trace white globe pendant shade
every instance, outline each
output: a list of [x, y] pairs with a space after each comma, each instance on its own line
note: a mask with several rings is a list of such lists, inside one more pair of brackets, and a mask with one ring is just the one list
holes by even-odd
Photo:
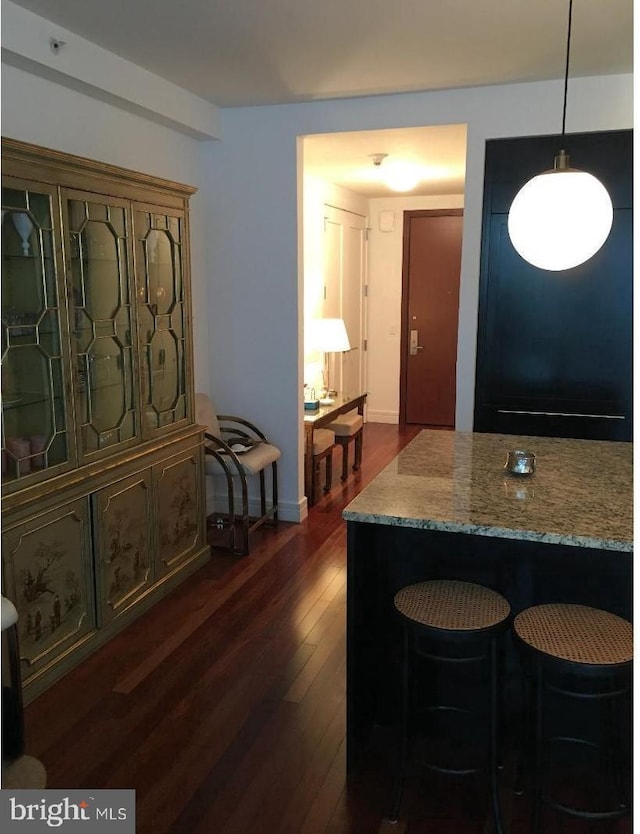
[[[613, 207], [608, 192], [596, 177], [586, 172], [566, 167], [557, 167], [532, 178], [518, 192], [510, 208], [508, 219], [508, 232], [514, 247], [523, 258], [535, 266], [550, 271], [566, 270], [585, 262], [600, 249], [608, 237], [613, 222]], [[562, 154], [564, 164], [568, 158]]]

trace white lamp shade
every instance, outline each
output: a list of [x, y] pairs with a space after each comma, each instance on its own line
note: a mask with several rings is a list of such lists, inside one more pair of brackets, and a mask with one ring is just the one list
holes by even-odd
[[508, 218], [508, 232], [514, 247], [524, 259], [539, 268], [552, 271], [566, 270], [585, 262], [600, 249], [608, 237], [613, 222], [613, 207], [608, 192], [595, 176], [579, 170], [567, 168], [545, 172], [532, 178], [520, 189], [511, 206]]
[[336, 318], [323, 318], [312, 321], [312, 330], [311, 341], [314, 349], [320, 351], [327, 353], [347, 351], [351, 349], [344, 320]]

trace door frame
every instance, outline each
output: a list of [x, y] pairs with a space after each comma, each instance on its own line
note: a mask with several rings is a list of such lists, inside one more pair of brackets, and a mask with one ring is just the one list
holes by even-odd
[[[359, 219], [353, 221], [355, 228], [362, 232], [360, 241], [361, 249], [361, 267], [358, 286], [360, 328], [359, 343], [352, 345], [352, 351], [358, 350], [357, 359], [361, 383], [358, 391], [345, 391], [350, 394], [359, 394], [367, 390], [367, 358], [366, 354], [368, 319], [367, 295], [369, 262], [369, 214], [364, 214], [353, 208], [347, 208], [325, 200], [323, 204], [324, 216], [324, 230], [326, 235], [327, 222], [336, 223], [336, 219], [331, 217], [330, 212], [339, 212], [343, 215]], [[329, 317], [336, 316], [344, 319], [345, 276], [344, 265], [344, 237], [347, 218], [343, 217], [342, 230], [338, 295], [338, 312], [329, 313]], [[344, 393], [344, 354], [339, 354], [329, 359], [330, 363], [334, 360], [334, 372], [339, 378], [338, 390]], [[327, 315], [324, 306], [327, 300], [326, 260], [323, 266], [324, 297], [320, 309], [322, 315]], [[323, 237], [323, 259], [325, 259], [327, 252], [325, 239]], [[354, 224], [360, 220], [363, 224], [362, 229]]]
[[440, 216], [464, 216], [464, 208], [443, 209], [407, 210], [403, 212], [402, 278], [401, 299], [400, 365], [399, 394], [399, 424], [402, 428], [407, 425], [406, 419], [407, 399], [406, 393], [408, 365], [409, 335], [409, 260], [410, 238], [410, 220], [415, 217]]

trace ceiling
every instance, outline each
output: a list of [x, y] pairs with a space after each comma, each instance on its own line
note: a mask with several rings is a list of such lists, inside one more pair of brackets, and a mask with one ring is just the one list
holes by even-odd
[[[397, 196], [383, 180], [385, 173], [395, 162], [400, 161], [417, 166], [421, 174], [420, 183], [408, 192], [412, 196], [460, 194], [464, 192], [466, 149], [466, 125], [449, 125], [445, 126], [379, 130], [313, 135], [304, 138], [304, 171], [367, 197]], [[381, 153], [388, 154], [377, 167], [371, 157]]]
[[[563, 78], [565, 67], [568, 0], [179, 0], [12, 0], [17, 4], [221, 107], [280, 104], [336, 98]], [[315, 138], [308, 146], [308, 161], [333, 171], [332, 180], [363, 193], [391, 193], [357, 179], [368, 154], [382, 152], [390, 154], [407, 153], [430, 170], [446, 168], [464, 176], [464, 141], [460, 142], [461, 129], [453, 127], [440, 136], [435, 128], [413, 131], [384, 131], [377, 137], [346, 134]], [[574, 0], [570, 68], [571, 77], [633, 72], [633, 0]], [[443, 160], [443, 146], [455, 135], [455, 152], [450, 160]], [[430, 193], [443, 193], [445, 175], [432, 184]]]

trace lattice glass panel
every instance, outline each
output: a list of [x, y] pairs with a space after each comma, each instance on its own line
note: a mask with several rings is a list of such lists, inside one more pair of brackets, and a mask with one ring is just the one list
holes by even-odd
[[73, 294], [73, 332], [77, 369], [78, 417], [83, 454], [91, 454], [135, 438], [137, 430], [134, 390], [132, 320], [127, 247], [127, 218], [123, 207], [76, 199], [67, 201], [70, 227], [71, 271]]
[[2, 187], [2, 289], [1, 300], [2, 362], [2, 481], [6, 485], [70, 461], [60, 333], [60, 313], [57, 283], [51, 194], [14, 188]]
[[183, 219], [179, 217], [146, 211], [137, 211], [135, 215], [135, 234], [136, 242], [138, 325], [143, 349], [141, 370], [144, 378], [145, 400], [145, 424], [148, 429], [155, 430], [168, 426], [185, 418], [187, 409], [186, 400], [187, 383], [185, 360], [185, 335], [184, 320], [185, 298], [182, 263]]

